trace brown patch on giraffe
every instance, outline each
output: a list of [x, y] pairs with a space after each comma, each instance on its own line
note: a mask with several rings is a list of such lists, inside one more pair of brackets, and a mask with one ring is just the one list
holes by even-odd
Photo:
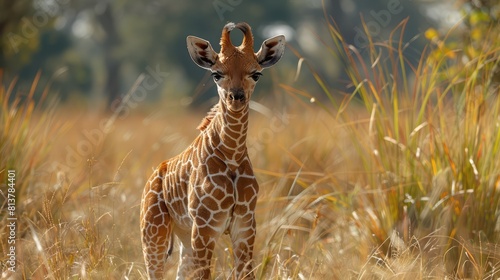
[[164, 162], [161, 162], [157, 169], [158, 171], [158, 175], [162, 177], [166, 174], [167, 170], [167, 165], [168, 167], [167, 161], [162, 161]]
[[191, 159], [192, 163], [190, 166], [190, 167], [193, 166], [198, 166], [199, 164], [199, 159], [196, 157], [195, 157]]
[[216, 200], [213, 198], [209, 196], [205, 197], [200, 201], [203, 205], [206, 205], [208, 209], [213, 211], [218, 210], [219, 210], [219, 206]]
[[201, 204], [200, 205], [196, 211], [196, 216], [197, 220], [203, 220], [203, 223], [200, 224], [203, 224], [207, 222], [211, 214], [211, 212], [205, 205]]
[[227, 217], [227, 212], [221, 211], [217, 212], [212, 214], [214, 215], [212, 216], [214, 220], [218, 221], [222, 221], [223, 219]]
[[[206, 246], [210, 243], [210, 239], [209, 235], [204, 235], [198, 234], [196, 237], [194, 244], [193, 243], [194, 247], [193, 249], [202, 248]], [[197, 230], [200, 231], [205, 228], [203, 227], [198, 227]], [[196, 219], [197, 224], [200, 222], [202, 222], [198, 220], [200, 219]]]
[[[231, 130], [228, 130], [224, 132], [230, 137], [225, 137], [223, 140], [225, 141], [229, 139], [237, 139], [239, 137], [239, 133]], [[229, 146], [234, 147], [235, 144], [233, 143]]]
[[219, 200], [220, 199], [226, 196], [226, 193], [224, 192], [219, 188], [214, 188], [210, 194], [215, 198]]
[[237, 205], [239, 206], [234, 208], [236, 209], [233, 210], [234, 215], [242, 216], [247, 213], [249, 209], [248, 208], [248, 207], [243, 204], [241, 205]]
[[[217, 233], [213, 228], [208, 226], [206, 226], [198, 228], [200, 234], [204, 236], [212, 236], [217, 234]], [[209, 241], [206, 245], [202, 246], [205, 247], [209, 246], [213, 246], [216, 244], [212, 241]]]
[[226, 137], [223, 139], [224, 145], [225, 147], [230, 148], [235, 148], [237, 144], [236, 140], [233, 140], [235, 139], [230, 137]]
[[[253, 180], [251, 178], [241, 177], [238, 180], [238, 185], [245, 186], [251, 186], [253, 182]], [[245, 192], [246, 187], [244, 188], [242, 188], [240, 192], [243, 193]], [[241, 173], [241, 170], [240, 171]]]
[[236, 133], [242, 130], [243, 126], [242, 124], [234, 124], [236, 125], [231, 125], [231, 129], [232, 131], [230, 132]]
[[173, 211], [177, 213], [181, 213], [185, 212], [185, 208], [184, 207], [185, 201], [181, 200], [177, 200], [173, 202], [172, 202], [170, 207], [174, 210]]
[[251, 190], [252, 190], [252, 191], [246, 191], [242, 192], [243, 197], [243, 201], [247, 201], [248, 202], [252, 200], [256, 196], [256, 192], [255, 194], [252, 189], [250, 188], [247, 189]]
[[167, 212], [166, 207], [163, 206], [166, 204], [162, 203], [162, 204], [164, 204], [159, 207], [157, 207], [156, 211], [152, 210], [150, 211], [154, 214], [155, 214], [153, 219], [151, 220], [156, 224], [163, 224], [165, 221], [163, 215], [157, 215], [161, 213], [165, 213]]
[[144, 200], [148, 202], [154, 202], [157, 197], [157, 195], [156, 194], [152, 192], [148, 192], [144, 197]]
[[241, 219], [242, 223], [247, 224], [251, 223], [253, 219], [254, 218], [252, 214], [248, 213], [248, 211], [245, 211], [246, 215], [244, 215]]
[[222, 165], [217, 163], [213, 160], [211, 160], [211, 161], [207, 163], [208, 169], [209, 174], [214, 174], [221, 173], [225, 172], [226, 168], [226, 167]]
[[234, 198], [229, 196], [225, 196], [227, 197], [225, 199], [221, 201], [220, 206], [223, 209], [227, 209], [232, 205], [234, 204]]

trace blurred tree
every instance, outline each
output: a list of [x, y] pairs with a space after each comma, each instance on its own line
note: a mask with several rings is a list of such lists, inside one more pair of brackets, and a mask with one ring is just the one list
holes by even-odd
[[[68, 70], [56, 80], [62, 95], [83, 94], [97, 96], [107, 100], [108, 108], [116, 105], [140, 73], [150, 74], [155, 71], [169, 74], [169, 78], [148, 91], [147, 98], [154, 98], [164, 93], [192, 97], [198, 102], [210, 97], [202, 93], [210, 87], [196, 86], [204, 81], [205, 72], [198, 69], [191, 61], [186, 50], [185, 36], [194, 35], [210, 41], [216, 50], [222, 26], [230, 21], [246, 21], [254, 28], [256, 47], [279, 26], [290, 28], [287, 40], [304, 55], [334, 80], [340, 75], [339, 66], [323, 59], [321, 43], [315, 35], [325, 34], [326, 25], [323, 10], [340, 24], [341, 30], [355, 45], [363, 41], [360, 13], [364, 18], [372, 37], [387, 38], [387, 34], [405, 17], [412, 17], [406, 34], [410, 38], [423, 31], [425, 19], [420, 12], [415, 1], [408, 0], [368, 1], [323, 1], [319, 0], [297, 1], [278, 0], [274, 1], [213, 0], [201, 1], [147, 0], [142, 1], [122, 0], [105, 1], [91, 0], [19, 0], [13, 1], [5, 0], [0, 3], [0, 28], [1, 44], [0, 67], [6, 68], [9, 75], [19, 75], [21, 80], [31, 81], [30, 75], [41, 68], [48, 77], [62, 67]], [[297, 59], [288, 51], [285, 58], [287, 66], [273, 71], [290, 71]], [[264, 92], [267, 85], [263, 83], [259, 92]], [[235, 43], [242, 37], [235, 32]]]
[[122, 102], [120, 95], [120, 81], [121, 59], [115, 55], [118, 47], [121, 43], [120, 37], [117, 28], [115, 19], [110, 2], [105, 2], [102, 12], [97, 14], [96, 18], [105, 33], [104, 39], [102, 43], [105, 64], [107, 76], [105, 88], [105, 92], [107, 93], [108, 107], [116, 106]]
[[[466, 28], [462, 35], [465, 49], [464, 56], [470, 61], [475, 59], [483, 53], [485, 49], [492, 48], [487, 44], [496, 44], [500, 28], [500, 0], [464, 0], [462, 3], [462, 13], [466, 16], [464, 21]], [[486, 84], [492, 91], [498, 93], [500, 89], [500, 60], [498, 57], [498, 52], [492, 54], [492, 59], [490, 65], [485, 65], [484, 69], [490, 71], [489, 78]]]
[[[65, 54], [74, 44], [71, 39], [71, 35], [67, 30], [56, 28], [56, 22], [60, 17], [63, 10], [60, 1], [46, 1], [21, 0], [17, 1], [0, 1], [0, 68], [4, 68], [8, 80], [16, 76], [20, 79], [16, 85], [24, 89], [29, 88], [36, 72], [42, 70], [43, 80], [47, 80], [56, 72], [63, 73], [57, 70], [67, 66]], [[64, 84], [78, 85], [87, 84], [91, 81], [87, 79], [81, 83], [77, 83], [68, 79]], [[84, 66], [85, 60], [78, 65], [73, 65], [79, 69]]]
[[465, 98], [470, 91], [470, 84], [462, 83], [466, 80], [471, 81], [477, 78], [477, 86], [474, 90], [474, 94], [481, 92], [487, 94], [477, 97], [476, 101], [481, 102], [485, 101], [485, 96], [490, 93], [497, 94], [500, 90], [500, 73], [499, 44], [498, 35], [500, 31], [499, 17], [500, 13], [500, 1], [475, 1], [466, 0], [458, 2], [461, 15], [459, 23], [453, 29], [442, 32], [430, 27], [425, 33], [425, 37], [431, 42], [431, 53], [427, 62], [442, 68], [441, 75], [443, 82], [458, 81], [451, 84], [456, 88], [455, 92]]
[[34, 10], [32, 6], [32, 0], [20, 0], [18, 1], [0, 1], [0, 33], [1, 37], [0, 44], [0, 67], [14, 67], [15, 70], [19, 70], [23, 66], [30, 62], [31, 56], [38, 48], [39, 35], [40, 35], [39, 31], [28, 18], [34, 14]]

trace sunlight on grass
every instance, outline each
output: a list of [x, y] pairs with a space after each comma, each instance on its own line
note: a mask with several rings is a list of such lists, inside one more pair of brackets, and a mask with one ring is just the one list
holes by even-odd
[[[331, 91], [322, 87], [327, 98], [311, 93], [301, 94], [331, 104], [320, 104], [321, 108], [333, 107], [339, 113], [335, 119], [347, 124], [346, 128], [356, 153], [353, 158], [344, 158], [345, 162], [353, 160], [362, 164], [364, 172], [358, 173], [355, 181], [350, 180], [351, 196], [346, 208], [353, 212], [345, 217], [357, 230], [351, 236], [358, 247], [367, 246], [363, 255], [364, 265], [350, 272], [351, 276], [363, 278], [414, 277], [422, 278], [435, 277], [486, 278], [500, 275], [500, 257], [497, 244], [500, 236], [499, 219], [500, 182], [498, 145], [500, 137], [498, 87], [494, 87], [491, 83], [500, 50], [494, 31], [481, 46], [481, 50], [472, 60], [467, 61], [443, 49], [443, 43], [428, 47], [415, 67], [403, 54], [407, 45], [402, 40], [406, 20], [392, 32], [388, 42], [374, 42], [370, 39], [364, 53], [345, 42], [332, 21], [329, 26], [333, 42], [330, 52], [345, 61], [346, 71], [350, 78], [352, 91], [346, 93], [344, 99], [332, 101]], [[360, 105], [365, 109], [357, 112], [370, 120], [361, 125], [353, 120], [353, 113], [343, 109]], [[291, 94], [302, 92], [284, 84], [283, 88]], [[323, 203], [327, 207], [337, 200], [336, 196], [327, 201], [325, 197]], [[331, 182], [334, 187], [338, 182]]]

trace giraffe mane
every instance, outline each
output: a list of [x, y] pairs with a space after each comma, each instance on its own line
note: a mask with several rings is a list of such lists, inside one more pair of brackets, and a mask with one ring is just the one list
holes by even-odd
[[220, 106], [218, 102], [217, 104], [213, 106], [207, 114], [202, 120], [200, 124], [198, 125], [197, 129], [201, 130], [199, 131], [204, 131], [209, 125], [216, 114], [219, 110]]

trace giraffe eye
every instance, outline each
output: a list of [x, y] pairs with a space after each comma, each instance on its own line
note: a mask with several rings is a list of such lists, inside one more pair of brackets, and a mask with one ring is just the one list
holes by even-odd
[[223, 77], [220, 73], [216, 72], [214, 72], [211, 74], [215, 82], [217, 82]]
[[262, 73], [258, 72], [254, 73], [251, 75], [252, 80], [253, 79], [256, 83], [262, 75]]

